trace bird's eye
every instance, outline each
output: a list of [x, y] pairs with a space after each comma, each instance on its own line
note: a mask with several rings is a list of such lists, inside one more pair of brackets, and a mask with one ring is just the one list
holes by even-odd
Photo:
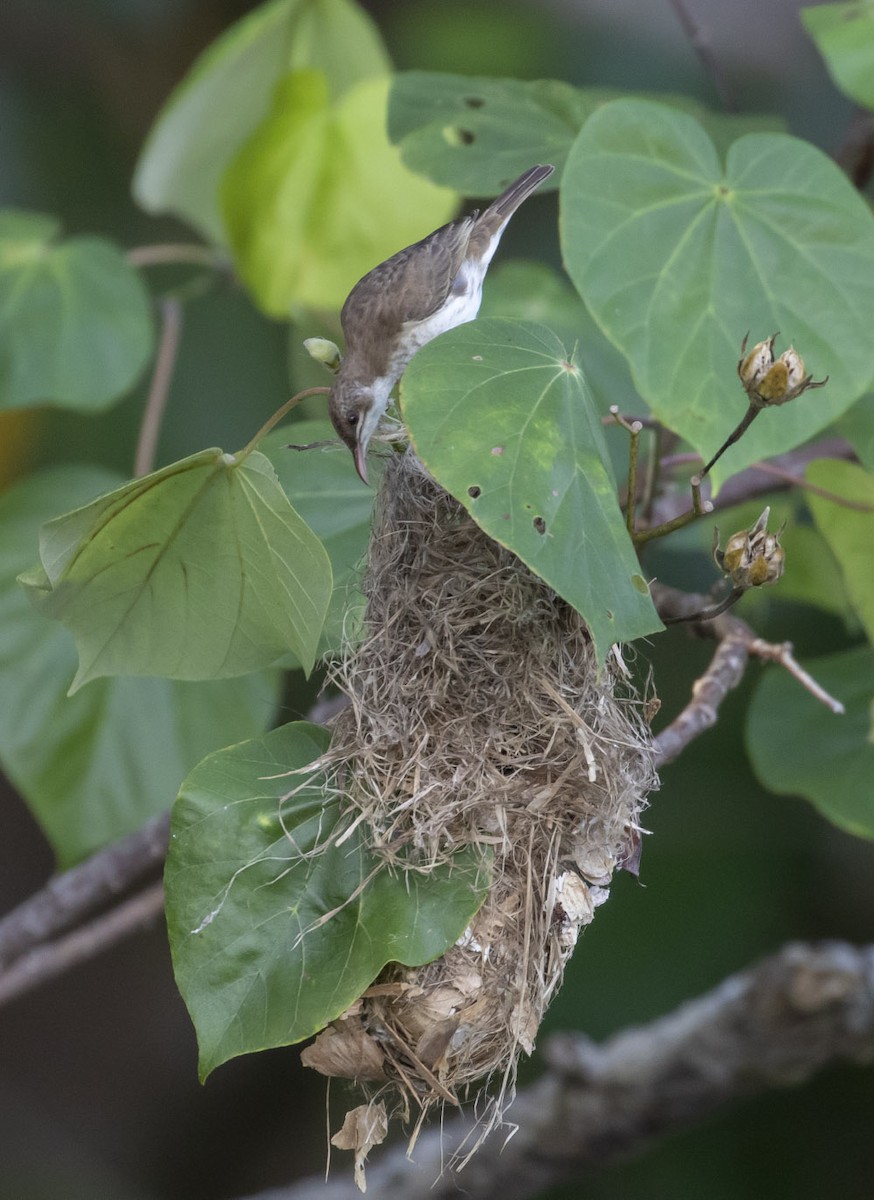
[[347, 418], [348, 424], [353, 427], [357, 425], [359, 420], [359, 415], [356, 413], [351, 413]]

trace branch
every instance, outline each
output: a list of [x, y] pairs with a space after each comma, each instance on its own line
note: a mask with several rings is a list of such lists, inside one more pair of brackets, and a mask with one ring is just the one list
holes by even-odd
[[182, 303], [177, 297], [167, 296], [158, 301], [161, 318], [161, 337], [135, 453], [134, 475], [138, 477], [148, 474], [154, 467], [158, 440], [178, 351], [182, 324]]
[[864, 190], [874, 173], [874, 117], [867, 109], [857, 106], [854, 110], [842, 141], [833, 154], [834, 160], [845, 172], [859, 191]]
[[113, 901], [147, 876], [160, 870], [166, 855], [169, 836], [169, 811], [150, 820], [142, 829], [95, 853], [88, 860], [51, 880], [42, 890], [21, 904], [0, 922], [0, 969], [34, 948], [56, 937], [82, 919]]
[[123, 902], [115, 908], [56, 941], [39, 947], [20, 957], [0, 977], [0, 1005], [24, 994], [40, 984], [58, 976], [79, 963], [87, 960], [163, 916], [163, 883], [159, 882]]
[[[70, 962], [87, 956], [72, 934], [62, 941], [52, 940], [125, 892], [159, 867], [165, 858], [169, 833], [169, 813], [154, 818], [141, 830], [100, 851], [79, 866], [51, 881], [45, 888], [0, 921], [0, 1003], [58, 973]], [[695, 682], [691, 702], [655, 739], [659, 767], [675, 760], [690, 742], [715, 724], [721, 703], [743, 676], [750, 654], [779, 663], [819, 700], [838, 713], [843, 709], [794, 659], [790, 642], [777, 645], [761, 640], [747, 623], [727, 611], [709, 620], [691, 620], [709, 604], [706, 596], [682, 592], [655, 581], [651, 592], [662, 617], [687, 619], [689, 631], [720, 642], [707, 671]], [[119, 927], [100, 917], [82, 928], [82, 945], [91, 956], [134, 929], [138, 922], [120, 917]], [[39, 953], [39, 967], [9, 970], [10, 964]], [[346, 702], [343, 697], [321, 702], [331, 709]], [[56, 970], [50, 967], [49, 961], [54, 953], [59, 964]], [[71, 959], [70, 942], [76, 946], [75, 959]], [[311, 718], [324, 717], [314, 708]]]
[[667, 621], [686, 620], [689, 631], [699, 636], [716, 639], [719, 644], [706, 671], [693, 685], [691, 700], [678, 716], [655, 737], [657, 767], [661, 767], [675, 760], [692, 741], [716, 723], [719, 707], [730, 691], [739, 684], [751, 655], [766, 661], [777, 662], [817, 699], [835, 713], [844, 713], [844, 706], [829, 694], [794, 660], [792, 643], [774, 644], [761, 639], [747, 622], [727, 611], [707, 620], [693, 619], [711, 603], [705, 595], [686, 593], [654, 581], [650, 589], [659, 615]]
[[[569, 1179], [580, 1185], [597, 1169], [642, 1150], [657, 1137], [686, 1129], [746, 1098], [807, 1081], [825, 1067], [842, 1062], [865, 1064], [874, 1060], [874, 946], [859, 948], [833, 941], [816, 945], [794, 944], [651, 1024], [621, 1032], [598, 1047], [583, 1035], [567, 1033], [552, 1036], [543, 1047], [547, 1072], [538, 1082], [520, 1092], [509, 1114], [518, 1129], [509, 1141], [494, 1133], [460, 1174], [451, 1173], [445, 1164], [474, 1131], [470, 1117], [449, 1121], [420, 1135], [411, 1163], [402, 1146], [390, 1151], [368, 1170], [369, 1192], [383, 1200], [456, 1200], [461, 1195], [478, 1200], [525, 1200]], [[248, 1200], [360, 1200], [348, 1169], [348, 1177], [327, 1183], [320, 1177], [265, 1192]]]
[[[745, 621], [726, 611], [710, 621], [690, 621], [688, 627], [692, 633], [716, 639], [719, 643], [707, 671], [693, 684], [691, 701], [674, 720], [655, 737], [657, 767], [661, 767], [675, 760], [692, 741], [716, 723], [719, 707], [730, 691], [740, 683], [747, 665], [752, 645], [758, 640], [755, 632]], [[708, 605], [707, 596], [685, 593], [656, 582], [650, 588], [660, 617], [674, 619], [692, 617]]]
[[[856, 458], [855, 452], [848, 442], [840, 438], [828, 438], [775, 457], [760, 466], [753, 466], [729, 478], [721, 488], [713, 502], [714, 510], [723, 510], [752, 499], [797, 485], [805, 467], [811, 462], [824, 457], [850, 461]], [[674, 519], [689, 508], [688, 495], [680, 490], [661, 496], [654, 504], [650, 525], [659, 525]]]
[[685, 34], [710, 78], [719, 99], [726, 112], [735, 113], [739, 111], [737, 102], [733, 92], [714, 50], [712, 43], [689, 10], [685, 0], [671, 0], [671, 5]]

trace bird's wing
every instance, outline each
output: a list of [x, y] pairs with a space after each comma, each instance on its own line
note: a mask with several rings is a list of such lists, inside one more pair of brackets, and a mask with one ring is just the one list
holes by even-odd
[[439, 229], [421, 241], [403, 249], [368, 273], [351, 291], [343, 307], [341, 321], [347, 342], [354, 342], [361, 332], [373, 337], [375, 323], [383, 325], [387, 334], [394, 335], [405, 322], [424, 320], [439, 308], [448, 297], [465, 255], [479, 213], [473, 213]]

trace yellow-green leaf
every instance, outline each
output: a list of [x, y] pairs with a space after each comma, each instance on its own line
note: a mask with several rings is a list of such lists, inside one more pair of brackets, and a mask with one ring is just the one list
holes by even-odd
[[292, 69], [315, 68], [326, 76], [332, 98], [366, 78], [385, 75], [390, 65], [377, 30], [369, 16], [351, 0], [274, 0], [255, 9], [232, 26], [200, 55], [157, 119], [138, 164], [133, 187], [136, 200], [149, 212], [173, 212], [187, 219], [208, 238], [221, 244], [228, 241], [219, 210], [219, 184], [228, 165], [268, 112], [276, 84]]
[[276, 88], [270, 113], [241, 148], [228, 169], [222, 187], [222, 209], [240, 274], [267, 313], [284, 318], [296, 304], [329, 309], [339, 307], [355, 282], [373, 266], [448, 220], [455, 206], [455, 195], [413, 174], [402, 163], [399, 150], [390, 144], [385, 128], [389, 78], [364, 80], [335, 100], [322, 71], [298, 70], [287, 75]]

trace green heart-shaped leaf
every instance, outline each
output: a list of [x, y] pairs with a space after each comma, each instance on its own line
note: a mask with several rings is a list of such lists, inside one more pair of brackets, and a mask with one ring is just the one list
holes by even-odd
[[40, 538], [41, 567], [23, 579], [41, 611], [65, 623], [76, 639], [80, 662], [73, 689], [98, 676], [115, 674], [160, 675], [179, 680], [232, 677], [270, 664], [291, 649], [308, 671], [312, 666], [331, 590], [330, 564], [324, 548], [289, 503], [268, 460], [256, 452], [240, 459], [216, 449], [205, 451], [128, 484], [44, 526]]
[[804, 664], [818, 682], [846, 706], [844, 715], [831, 714], [788, 673], [772, 667], [761, 680], [748, 711], [746, 739], [753, 768], [764, 786], [777, 793], [804, 796], [831, 822], [857, 836], [874, 838], [874, 744], [871, 739], [872, 685], [874, 678], [874, 652], [867, 646], [812, 660]]
[[177, 981], [197, 1029], [202, 1077], [235, 1055], [298, 1042], [339, 1016], [365, 989], [388, 961], [418, 966], [439, 956], [458, 938], [483, 901], [489, 878], [484, 858], [470, 851], [429, 873], [391, 872], [367, 849], [361, 825], [351, 827], [337, 800], [326, 800], [323, 775], [301, 771], [328, 747], [328, 732], [316, 726], [295, 723], [213, 755], [198, 765], [184, 784], [175, 807], [166, 875], [168, 925]]
[[551, 331], [533, 324], [486, 318], [456, 328], [425, 346], [414, 358], [402, 380], [402, 411], [418, 455], [437, 480], [466, 507], [485, 532], [506, 546], [580, 612], [588, 623], [602, 662], [613, 642], [633, 639], [661, 629], [620, 510], [606, 456], [599, 419], [580, 370]]
[[[556, 173], [542, 190], [557, 186], [565, 162], [580, 128], [598, 108], [626, 93], [613, 89], [577, 88], [563, 81], [506, 79], [409, 70], [395, 76], [389, 102], [389, 135], [400, 147], [405, 163], [431, 180], [470, 195], [495, 195], [534, 163], [543, 162], [556, 166]], [[664, 93], [654, 98], [697, 116], [720, 146], [749, 131], [782, 128], [779, 119], [758, 115], [714, 114], [687, 96]]]
[[53, 217], [7, 210], [0, 213], [0, 409], [50, 403], [85, 411], [104, 409], [132, 387], [152, 352], [153, 326], [149, 297], [139, 277], [116, 247], [104, 240], [88, 236], [58, 241], [59, 225]]
[[872, 372], [868, 315], [874, 306], [874, 217], [838, 167], [810, 144], [778, 134], [748, 135], [731, 146], [724, 171], [708, 136], [694, 119], [669, 108], [640, 101], [616, 101], [589, 118], [569, 157], [561, 188], [561, 227], [564, 258], [573, 280], [602, 329], [629, 359], [636, 385], [656, 415], [708, 458], [738, 423], [748, 405], [734, 370], [746, 332], [754, 342], [778, 330], [797, 347], [815, 376], [830, 375], [829, 386], [761, 415], [741, 441], [726, 453], [724, 473], [803, 442], [846, 410], [870, 384]]
[[64, 504], [83, 503], [118, 483], [113, 473], [93, 466], [66, 466], [45, 471], [8, 490], [0, 499], [0, 672], [6, 684], [0, 689], [0, 760], [45, 832], [62, 867], [141, 827], [148, 818], [168, 808], [187, 772], [205, 755], [227, 743], [260, 733], [270, 723], [278, 702], [279, 672], [262, 672], [239, 679], [189, 683], [160, 679], [119, 677], [98, 680], [72, 697], [65, 695], [76, 668], [76, 646], [68, 631], [37, 613], [15, 578], [33, 560], [40, 527]]

